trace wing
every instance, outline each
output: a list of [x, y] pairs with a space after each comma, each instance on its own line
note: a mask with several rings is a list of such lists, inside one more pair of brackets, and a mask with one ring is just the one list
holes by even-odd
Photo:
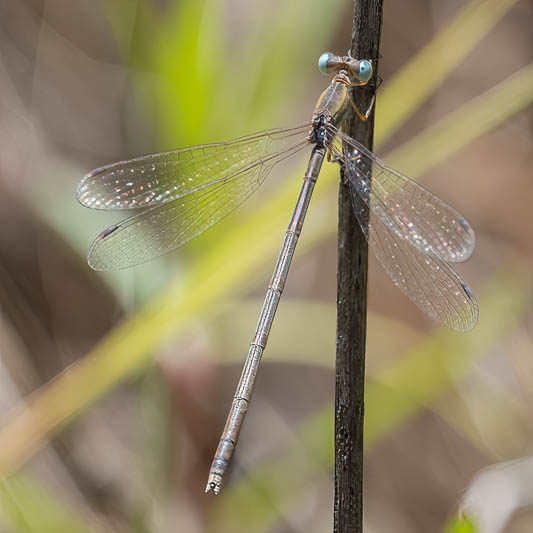
[[400, 238], [396, 232], [390, 230], [392, 222], [388, 223], [367, 208], [354, 184], [350, 180], [351, 197], [356, 216], [374, 254], [395, 285], [403, 292], [424, 312], [435, 321], [457, 331], [469, 331], [476, 325], [479, 313], [478, 305], [472, 292], [466, 283], [448, 264], [432, 253], [424, 253], [409, 240]]
[[281, 150], [288, 142], [300, 139], [303, 134], [308, 132], [309, 123], [292, 128], [275, 129], [253, 134], [228, 142], [196, 146], [178, 150], [140, 157], [111, 164], [94, 170], [85, 176], [78, 186], [77, 197], [80, 203], [89, 208], [112, 210], [150, 207], [156, 204], [172, 201], [219, 180], [236, 174], [258, 159]]
[[406, 176], [388, 167], [366, 148], [356, 141], [342, 132], [336, 130], [339, 140], [343, 141], [347, 149], [343, 155], [338, 147], [333, 148], [337, 156], [341, 158], [353, 187], [368, 208], [401, 239], [406, 239], [422, 252], [431, 254], [447, 262], [462, 262], [469, 258], [475, 246], [475, 235], [470, 225], [458, 211]]
[[159, 205], [155, 205], [107, 229], [96, 238], [89, 251], [88, 261], [90, 266], [96, 270], [116, 270], [142, 263], [164, 254], [184, 244], [205, 231], [230, 213], [247, 199], [260, 186], [275, 164], [300, 150], [309, 143], [306, 139], [301, 139], [289, 148], [252, 161], [248, 165], [229, 176], [220, 178], [201, 187], [197, 187], [187, 194]]

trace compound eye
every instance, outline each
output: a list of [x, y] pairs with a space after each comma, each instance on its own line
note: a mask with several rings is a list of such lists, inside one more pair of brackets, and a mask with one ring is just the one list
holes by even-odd
[[[327, 75], [331, 72], [331, 63], [330, 61], [334, 56], [335, 55], [329, 52], [326, 52], [321, 55], [318, 61], [318, 67], [320, 72]], [[328, 62], [329, 64], [329, 69], [328, 66]]]
[[372, 71], [373, 71], [371, 62], [367, 60], [363, 60], [359, 61], [359, 71], [358, 76], [360, 81], [363, 82], [368, 82], [372, 76]]

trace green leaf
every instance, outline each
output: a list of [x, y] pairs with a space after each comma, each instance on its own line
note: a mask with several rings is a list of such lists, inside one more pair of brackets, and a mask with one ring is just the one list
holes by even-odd
[[443, 533], [481, 533], [478, 529], [474, 527], [473, 523], [466, 517], [454, 517], [446, 526]]

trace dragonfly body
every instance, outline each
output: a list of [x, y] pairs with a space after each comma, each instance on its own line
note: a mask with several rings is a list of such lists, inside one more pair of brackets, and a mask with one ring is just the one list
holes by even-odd
[[220, 489], [223, 477], [235, 448], [243, 421], [247, 411], [260, 361], [267, 342], [271, 327], [285, 284], [291, 263], [314, 187], [325, 155], [325, 147], [320, 147], [316, 145], [310, 158], [303, 180], [300, 191], [267, 291], [254, 336], [239, 380], [230, 411], [211, 466], [206, 492], [212, 490], [217, 494]]
[[[350, 105], [349, 86], [368, 82], [357, 79], [356, 84], [348, 77], [348, 64], [343, 64], [344, 68], [333, 78], [330, 84], [319, 98], [312, 118], [309, 142], [314, 145], [294, 209], [266, 295], [255, 332], [224, 429], [211, 467], [206, 492], [212, 490], [218, 494], [226, 470], [234, 451], [251, 396], [260, 361], [267, 342], [270, 330], [286, 280], [312, 194], [327, 150], [333, 141], [332, 131], [328, 126], [336, 127], [341, 124]], [[354, 62], [353, 76], [359, 72], [359, 62]]]
[[367, 118], [370, 110], [362, 114], [351, 101], [351, 87], [366, 85], [373, 75], [372, 62], [325, 53], [319, 58], [319, 70], [335, 76], [318, 100], [310, 123], [293, 128], [272, 130], [243, 137], [230, 142], [199, 146], [141, 157], [108, 165], [88, 173], [78, 187], [78, 199], [85, 206], [98, 209], [142, 209], [138, 213], [102, 232], [90, 248], [88, 262], [96, 270], [113, 270], [138, 264], [168, 252], [189, 241], [229, 214], [256, 190], [276, 164], [307, 146], [313, 146], [299, 193], [267, 291], [259, 319], [209, 475], [206, 491], [219, 492], [226, 469], [233, 454], [252, 393], [259, 365], [283, 290], [313, 191], [325, 156], [340, 164], [349, 183], [356, 217], [378, 260], [394, 282], [418, 307], [435, 320], [453, 329], [466, 332], [476, 324], [479, 309], [471, 290], [448, 263], [467, 260], [474, 248], [475, 236], [469, 224], [456, 210], [410, 179], [385, 165], [363, 146], [340, 130], [351, 104], [361, 120]]

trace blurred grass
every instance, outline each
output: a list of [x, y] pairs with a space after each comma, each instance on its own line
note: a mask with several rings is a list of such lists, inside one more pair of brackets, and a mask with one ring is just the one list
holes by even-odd
[[[331, 354], [331, 346], [335, 344], [336, 308], [333, 302], [294, 298], [286, 295], [276, 315], [277, 324], [270, 334], [268, 344], [268, 362], [311, 365], [317, 367], [331, 368], [333, 361]], [[256, 324], [256, 317], [264, 300], [257, 298], [248, 298], [223, 310], [211, 322], [209, 335], [217, 340], [217, 351], [220, 362], [224, 364], [237, 364], [242, 362], [242, 349], [249, 341], [249, 332]], [[371, 344], [373, 353], [369, 353], [369, 364], [371, 368], [388, 364], [386, 354], [394, 353], [398, 348], [398, 339], [402, 339], [402, 344], [409, 345], [418, 341], [423, 334], [392, 316], [388, 317], [374, 312], [369, 312], [367, 344]], [[388, 336], [382, 336], [382, 331], [388, 331]], [[305, 315], [305, 321], [300, 319]]]
[[[212, 230], [213, 243], [207, 252], [197, 259], [186, 279], [181, 279], [161, 296], [155, 299], [109, 334], [92, 353], [28, 398], [18, 414], [0, 433], [0, 472], [10, 471], [43, 443], [47, 435], [121, 380], [137, 372], [151, 361], [151, 350], [171, 334], [176, 334], [216, 303], [228, 297], [234, 298], [244, 290], [242, 280], [251, 273], [266, 272], [265, 263], [270, 256], [274, 256], [279, 243], [279, 231], [291, 209], [296, 184], [291, 183], [279, 191], [259, 210], [247, 215], [246, 220], [236, 217], [238, 226], [223, 239], [216, 239], [217, 229]], [[309, 236], [300, 243], [299, 253], [314, 247], [334, 230], [331, 218], [316, 206], [336, 181], [337, 169], [331, 165], [324, 169], [312, 210], [306, 225]], [[501, 122], [519, 110], [514, 106], [515, 96], [506, 87], [517, 89], [521, 95], [525, 93], [530, 98], [521, 100], [523, 107], [533, 100], [533, 69], [528, 67], [522, 71], [518, 87], [515, 77], [500, 84], [498, 88], [508, 96], [499, 106], [497, 115]], [[431, 147], [426, 142], [431, 133], [423, 134], [425, 151], [420, 153], [415, 139], [409, 145], [409, 150], [419, 160], [425, 153], [439, 152], [448, 139], [459, 149], [456, 139], [462, 125], [470, 121], [469, 103], [457, 112], [457, 121], [443, 134], [442, 129]], [[473, 105], [476, 112], [485, 104], [487, 113], [494, 113], [493, 95], [490, 90], [485, 100], [478, 96]], [[427, 171], [436, 160], [433, 156], [425, 159], [428, 165], [425, 169], [418, 160], [418, 171]], [[442, 128], [438, 122], [429, 131]], [[496, 122], [490, 121], [490, 128], [497, 126]], [[404, 161], [409, 160], [404, 152]]]
[[460, 149], [500, 125], [508, 118], [529, 107], [533, 101], [532, 91], [533, 69], [533, 64], [530, 64], [477, 97], [473, 99], [465, 106], [451, 112], [443, 119], [388, 155], [386, 161], [396, 168], [400, 168], [409, 175], [418, 175], [444, 161]]
[[149, 0], [136, 0], [137, 21], [131, 34], [131, 22], [123, 17], [121, 1], [112, 0], [106, 8], [123, 54], [141, 80], [146, 71], [155, 71], [157, 79], [148, 92], [141, 92], [142, 103], [149, 115], [154, 117], [158, 127], [158, 145], [173, 148], [184, 145], [225, 140], [252, 131], [279, 123], [299, 95], [313, 71], [308, 66], [316, 64], [319, 51], [330, 38], [345, 2], [341, 0], [308, 4], [299, 1], [285, 2], [283, 9], [271, 9], [268, 3], [251, 4], [246, 8], [253, 12], [248, 24], [236, 27], [240, 33], [237, 41], [228, 31], [232, 9], [227, 9], [227, 3], [219, 0], [189, 0], [171, 3], [164, 9]]
[[[528, 310], [533, 293], [533, 281], [528, 270], [519, 263], [510, 264], [491, 279], [479, 297], [480, 308], [484, 309], [483, 318], [468, 336], [443, 329], [437, 330], [397, 363], [391, 365], [368, 380], [365, 404], [365, 449], [367, 454], [383, 438], [424, 408], [428, 408], [469, 373], [476, 361], [487, 353], [489, 348], [513, 332], [516, 324]], [[328, 405], [301, 426], [294, 445], [284, 450], [281, 458], [257, 465], [236, 483], [227, 487], [217, 500], [217, 505], [211, 517], [212, 531], [216, 530], [216, 524], [225, 523], [230, 531], [268, 531], [279, 518], [279, 510], [293, 506], [306, 497], [306, 487], [312, 487], [316, 479], [333, 466], [333, 439], [324, 437], [333, 434], [332, 405]]]
[[[521, 457], [533, 438], [530, 412], [527, 405], [517, 391], [510, 390], [506, 383], [500, 380], [485, 369], [476, 368], [475, 377], [467, 380], [462, 389], [458, 389], [435, 407], [435, 411], [441, 419], [482, 455], [499, 462]], [[499, 350], [508, 356], [510, 343], [502, 342]], [[513, 335], [508, 339], [513, 342]]]
[[[148, 113], [153, 111], [160, 127], [160, 144], [171, 146], [206, 140], [205, 134], [217, 135], [220, 130], [230, 135], [261, 126], [268, 117], [283, 116], [291, 99], [297, 97], [322, 46], [329, 36], [340, 1], [322, 10], [296, 8], [296, 3], [287, 5], [287, 10], [298, 9], [298, 18], [278, 13], [270, 26], [276, 31], [246, 37], [248, 44], [240, 55], [228, 44], [229, 36], [219, 33], [225, 25], [216, 23], [223, 14], [218, 1], [184, 2], [160, 15], [145, 1], [136, 2], [139, 13], [131, 42], [122, 14], [123, 2], [109, 2], [108, 12], [122, 49], [134, 67], [155, 69], [163, 82], [155, 84], [155, 91], [140, 92]], [[248, 284], [241, 282], [266, 273], [280, 243], [280, 237], [299, 185], [299, 176], [280, 189], [256, 212], [238, 216], [224, 226], [224, 240], [216, 229], [206, 236], [187, 276], [110, 333], [87, 357], [25, 400], [0, 433], [0, 473], [11, 473], [51, 435], [98, 397], [151, 362], [152, 352], [164, 339], [185, 329], [190, 322], [210, 312], [223, 298], [240, 296]], [[379, 143], [392, 134], [419, 107], [515, 2], [510, 0], [477, 0], [471, 3], [422, 51], [380, 93], [376, 138]], [[533, 74], [530, 66], [469, 104], [398, 150], [386, 161], [410, 172], [414, 178], [532, 103]], [[332, 166], [324, 170], [298, 255], [316, 246], [335, 231], [326, 195], [336, 187], [337, 170]], [[424, 403], [419, 396], [407, 405], [399, 402], [396, 415], [376, 423], [378, 435], [392, 428]], [[17, 505], [24, 506], [24, 517], [31, 509], [35, 495], [30, 489], [17, 491]], [[284, 474], [270, 467], [255, 484], [256, 490], [267, 492], [269, 478]], [[397, 378], [401, 382], [426, 371], [415, 368]], [[240, 490], [237, 486], [218, 506], [223, 510]], [[311, 424], [331, 423], [329, 414], [319, 413]], [[482, 320], [492, 315], [491, 300], [482, 305]], [[450, 334], [437, 332], [428, 342], [444, 342]], [[314, 437], [330, 443], [323, 425]], [[330, 452], [322, 450], [324, 468], [329, 467]], [[485, 284], [488, 292], [497, 285], [499, 277]], [[442, 393], [451, 382], [443, 382], [433, 393]], [[254, 243], [243, 256], [242, 242]], [[456, 341], [473, 349], [465, 336]], [[261, 503], [255, 502], [249, 512], [254, 514]], [[71, 531], [86, 531], [73, 523]], [[375, 401], [368, 395], [369, 408]], [[228, 123], [228, 109], [233, 119]]]
[[136, 457], [134, 464], [136, 469], [129, 495], [133, 501], [130, 507], [130, 524], [132, 533], [147, 533], [153, 531], [153, 525], [157, 520], [157, 516], [163, 503], [167, 500], [169, 489], [172, 485], [173, 469], [172, 458], [175, 452], [179, 454], [177, 443], [172, 440], [173, 425], [168, 423], [171, 418], [171, 400], [169, 390], [164, 381], [160, 368], [154, 367], [143, 377], [140, 388], [139, 401], [139, 422], [135, 425], [138, 432], [134, 448]]
[[[150, 303], [108, 335], [97, 348], [82, 361], [66, 371], [50, 384], [28, 398], [28, 404], [0, 434], [0, 471], [9, 471], [40, 444], [47, 434], [120, 380], [136, 372], [150, 361], [150, 350], [170, 334], [176, 332], [221, 298], [239, 290], [243, 276], [258, 268], [265, 270], [264, 262], [274, 253], [279, 243], [278, 233], [271, 231], [282, 226], [291, 208], [298, 182], [295, 180], [275, 194], [258, 212], [248, 215], [247, 222], [237, 221], [235, 231], [227, 232], [224, 241], [214, 238], [219, 244], [210, 246], [210, 250], [192, 266], [187, 280], [180, 280], [163, 295]], [[317, 196], [323, 197], [328, 187], [335, 185], [337, 170], [330, 166], [324, 170]], [[513, 103], [513, 96], [507, 91], [507, 98], [500, 103], [498, 116], [501, 122], [517, 111]], [[469, 122], [468, 104], [456, 114], [463, 124], [455, 124], [447, 133], [449, 142], [455, 139], [462, 125]], [[528, 70], [520, 85], [521, 90], [533, 85], [533, 74]], [[384, 90], [379, 105], [386, 105], [387, 100], [396, 98], [391, 92]], [[312, 236], [314, 247], [328, 232], [322, 231], [319, 238]], [[494, 113], [493, 102], [486, 102], [486, 113]], [[248, 253], [242, 254], [243, 242], [254, 244], [246, 247]], [[438, 146], [446, 142], [440, 134]], [[417, 147], [414, 140], [410, 145], [410, 151]], [[425, 145], [425, 154], [433, 152]], [[309, 247], [309, 239], [300, 246]], [[484, 105], [478, 98], [475, 106]], [[428, 170], [429, 166], [423, 169], [419, 163], [419, 171]], [[418, 77], [424, 77], [424, 72], [418, 72]], [[415, 158], [424, 160], [418, 152]], [[529, 90], [529, 94], [533, 99], [533, 91]], [[502, 82], [504, 91], [506, 82]]]
[[97, 533], [98, 529], [88, 525], [86, 516], [78, 515], [67, 507], [63, 502], [58, 501], [56, 497], [39, 484], [22, 474], [18, 474], [7, 479], [3, 479], [0, 484], [0, 515], [6, 523], [10, 524], [9, 531], [20, 533]]
[[[518, 0], [475, 0], [467, 3], [450, 23], [439, 31], [437, 35], [395, 76], [387, 84], [388, 89], [396, 96], [395, 100], [391, 99], [380, 102], [380, 107], [375, 120], [376, 140], [379, 144], [384, 141], [398, 129], [410, 115], [412, 115], [455, 69], [473, 48], [483, 39]], [[402, 101], [402, 106], [396, 103]]]

